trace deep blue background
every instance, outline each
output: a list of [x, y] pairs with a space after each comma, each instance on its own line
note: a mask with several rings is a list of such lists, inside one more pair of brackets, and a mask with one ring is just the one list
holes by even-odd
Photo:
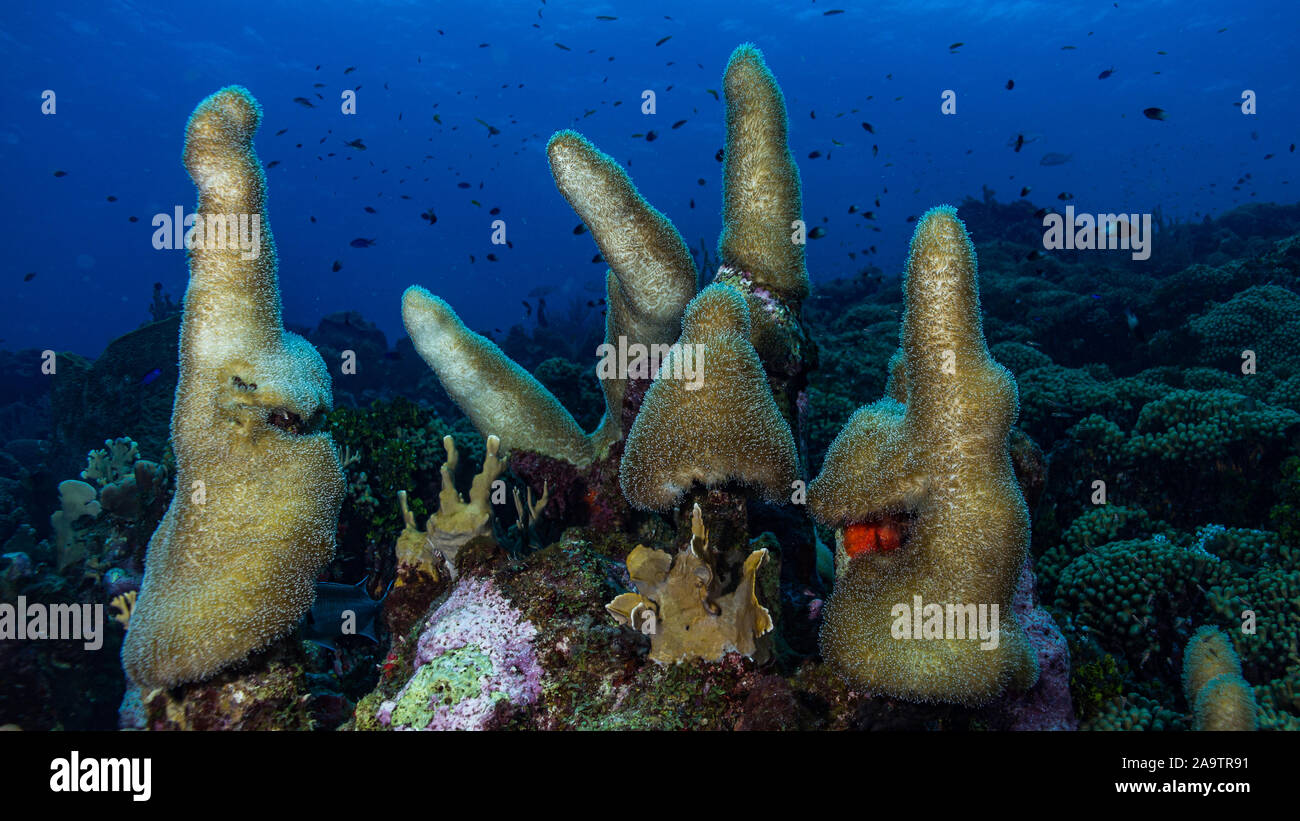
[[[178, 301], [186, 283], [184, 252], [152, 249], [152, 215], [194, 205], [195, 192], [180, 162], [184, 123], [197, 102], [224, 84], [245, 84], [266, 108], [256, 148], [269, 169], [271, 219], [279, 249], [286, 323], [312, 325], [327, 312], [357, 309], [393, 338], [401, 334], [399, 297], [407, 284], [420, 283], [448, 299], [474, 328], [505, 327], [524, 318], [520, 300], [540, 284], [554, 286], [549, 310], [562, 312], [572, 297], [597, 298], [605, 266], [590, 262], [597, 249], [553, 186], [544, 156], [545, 140], [558, 128], [575, 127], [629, 168], [645, 197], [674, 220], [691, 246], [717, 243], [724, 107], [712, 97], [732, 47], [747, 40], [761, 46], [788, 99], [791, 145], [802, 172], [805, 218], [829, 233], [808, 245], [813, 279], [853, 274], [868, 261], [897, 272], [910, 232], [906, 217], [990, 187], [1009, 201], [1027, 184], [1041, 206], [1068, 190], [1081, 212], [1151, 211], [1190, 218], [1253, 201], [1294, 202], [1300, 117], [1295, 39], [1300, 9], [1285, 2], [849, 2], [560, 2], [480, 0], [466, 6], [428, 2], [113, 2], [10, 4], [0, 20], [0, 203], [6, 252], [0, 288], [0, 347], [52, 348], [96, 355], [107, 341], [146, 320], [152, 283], [160, 280]], [[491, 207], [501, 207], [514, 249], [490, 246]], [[339, 91], [361, 84], [357, 116], [339, 113]], [[1232, 105], [1246, 87], [1258, 93], [1259, 114], [1248, 118]], [[940, 115], [940, 92], [958, 92], [957, 116]], [[658, 92], [657, 116], [640, 114], [640, 93]], [[58, 93], [57, 115], [40, 114], [42, 89]], [[1073, 155], [1064, 166], [1039, 166], [1046, 151]], [[1018, 133], [1038, 138], [1016, 154], [1006, 144]], [[1142, 116], [1152, 105], [1170, 112], [1163, 123]], [[878, 232], [849, 205], [876, 212]], [[371, 249], [349, 248], [354, 237], [378, 238]], [[432, 227], [418, 216], [431, 206], [439, 219]], [[630, 136], [650, 129], [660, 136], [653, 143]], [[358, 137], [369, 147], [363, 153], [343, 144]], [[291, 102], [296, 95], [316, 101], [314, 110]], [[476, 117], [502, 130], [492, 138]], [[874, 244], [879, 254], [848, 258]]]

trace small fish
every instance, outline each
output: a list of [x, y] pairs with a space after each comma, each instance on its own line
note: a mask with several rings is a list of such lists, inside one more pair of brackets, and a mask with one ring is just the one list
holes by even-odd
[[24, 275], [23, 280], [25, 282], [29, 282], [33, 280], [36, 276], [36, 272], [29, 272]]
[[155, 381], [160, 376], [162, 372], [160, 368], [154, 368], [142, 376], [138, 384], [142, 386], [148, 385]]
[[1109, 78], [1115, 72], [1113, 67], [1099, 73], [1098, 78], [1099, 80], [1103, 80]]
[[276, 132], [275, 136], [281, 136], [287, 133], [288, 129], [286, 128], [287, 129], [282, 129], [277, 132]]
[[500, 212], [500, 208], [498, 207], [494, 207], [489, 211], [490, 215], [498, 215]]
[[808, 238], [813, 239], [819, 239], [825, 237], [827, 232], [822, 226], [816, 226], [808, 232]]
[[376, 239], [356, 238], [349, 243], [351, 247], [358, 248], [367, 248], [376, 243]]
[[710, 88], [705, 90], [713, 96], [715, 100], [719, 100], [719, 96], [717, 91]]
[[591, 260], [593, 264], [602, 262], [603, 260], [602, 256], [598, 253], [593, 256]]
[[1014, 147], [1014, 152], [1019, 153], [1025, 142], [1024, 134], [1018, 134], [1015, 140]]
[[1012, 90], [1014, 87], [1014, 79], [1009, 79], [1004, 87], [1008, 90]]
[[862, 128], [869, 133], [875, 134], [874, 128], [869, 122], [863, 121], [861, 124]]
[[433, 117], [434, 122], [435, 122], [441, 125], [442, 123], [441, 119], [439, 114], [434, 114]]
[[580, 223], [574, 227], [572, 233], [575, 235], [581, 235], [586, 233], [586, 228], [585, 224]]
[[494, 136], [501, 133], [499, 129], [478, 118], [474, 120], [488, 129], [489, 136]]
[[532, 307], [530, 303], [526, 301], [521, 301], [521, 303], [524, 307], [526, 311], [526, 316], [531, 318], [532, 312]]
[[1070, 200], [1074, 198], [1073, 194], [1069, 192], [1062, 192], [1057, 195], [1057, 199], [1064, 201]]
[[809, 152], [808, 157], [810, 159], [814, 159], [818, 158], [822, 156], [821, 152], [817, 150]]
[[494, 253], [490, 253], [485, 256], [488, 261], [495, 262], [499, 260]]
[[464, 181], [457, 183], [457, 187], [461, 189], [467, 189], [471, 188], [471, 183]]
[[1076, 50], [1076, 47], [1072, 45], [1061, 46], [1061, 50]]
[[421, 214], [421, 217], [427, 221], [431, 226], [437, 222], [437, 217], [432, 208], [431, 208]]
[[305, 107], [311, 108], [315, 107], [313, 103], [308, 99], [304, 97], [293, 97], [293, 102], [297, 103]]
[[336, 272], [340, 271], [343, 267], [341, 261], [335, 260], [332, 265], [332, 271]]
[[367, 150], [367, 146], [364, 145], [362, 139], [358, 138], [354, 140], [343, 143], [350, 147], [355, 148], [359, 150]]
[[949, 51], [957, 49], [964, 45], [964, 42], [958, 42], [952, 43], [949, 47]]
[[1143, 110], [1143, 115], [1149, 119], [1163, 121], [1168, 119], [1168, 113], [1159, 107], [1150, 107]]
[[719, 148], [715, 154], [715, 160], [718, 162], [723, 162], [724, 158], [724, 148]]
[[265, 166], [268, 170], [277, 166], [280, 164], [280, 160], [275, 160], [266, 164]]
[[356, 66], [350, 66], [346, 68], [345, 69], [343, 73], [346, 75], [356, 70]]
[[370, 206], [364, 206], [364, 211], [368, 213], [373, 214], [377, 213], [376, 209]]
[[1034, 212], [1034, 217], [1037, 219], [1041, 219], [1049, 213], [1048, 209], [1045, 208], [1041, 208]]
[[1040, 160], [1040, 165], [1045, 166], [1056, 166], [1064, 164], [1070, 160], [1072, 155], [1053, 152], [1044, 155]]
[[128, 218], [131, 223], [138, 222], [138, 217], [134, 216], [131, 216]]
[[657, 41], [654, 45], [657, 47], [662, 45], [672, 38], [672, 34], [668, 36], [664, 37]]
[[1028, 195], [1032, 189], [1028, 186], [1024, 186], [1020, 191], [1020, 197], [1024, 197]]
[[112, 195], [108, 195], [106, 198], [108, 202], [115, 202], [117, 201], [117, 197]]
[[604, 15], [597, 15], [595, 19], [601, 21], [614, 21], [618, 19], [618, 18], [614, 16]]
[[706, 185], [706, 180], [703, 178], [698, 178], [696, 183], [700, 186], [702, 186]]
[[651, 130], [646, 133], [645, 138], [647, 142], [652, 142], [657, 139], [657, 135], [655, 131]]
[[845, 12], [841, 9], [832, 9], [827, 11], [823, 12], [823, 16], [830, 16], [842, 14]]
[[675, 122], [670, 128], [674, 130], [679, 128], [683, 125], [688, 121], [684, 119]]
[[54, 177], [59, 178], [66, 176], [68, 172], [61, 170], [56, 170], [52, 173]]
[[554, 45], [558, 48], [565, 51], [571, 51], [573, 50], [569, 47], [559, 42], [555, 42]]

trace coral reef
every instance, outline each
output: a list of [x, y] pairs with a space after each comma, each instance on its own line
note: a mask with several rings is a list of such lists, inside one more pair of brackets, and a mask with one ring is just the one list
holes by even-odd
[[191, 277], [180, 334], [180, 373], [172, 424], [179, 490], [150, 543], [144, 577], [121, 657], [128, 676], [138, 686], [168, 686], [207, 678], [291, 631], [313, 601], [315, 576], [333, 555], [338, 512], [344, 489], [341, 467], [328, 433], [314, 432], [331, 403], [329, 374], [318, 353], [301, 337], [285, 332], [281, 321], [275, 248], [266, 219], [266, 183], [251, 142], [262, 117], [260, 107], [245, 89], [228, 86], [200, 103], [187, 124], [184, 162], [199, 191], [198, 218], [218, 222], [238, 214], [260, 222], [256, 245], [245, 251], [234, 241], [190, 249]]
[[[891, 364], [890, 397], [858, 411], [829, 449], [821, 472], [809, 489], [809, 507], [821, 523], [838, 529], [887, 516], [904, 516], [908, 534], [898, 550], [848, 557], [840, 537], [836, 565], [846, 565], [826, 606], [821, 635], [824, 656], [859, 687], [908, 699], [983, 705], [1010, 685], [1026, 689], [1038, 675], [1033, 655], [1010, 604], [1026, 553], [1030, 520], [1009, 457], [1008, 436], [1018, 408], [1015, 383], [1009, 373], [990, 358], [981, 330], [974, 250], [954, 208], [933, 208], [917, 225], [904, 282], [907, 308], [902, 321], [902, 348]], [[958, 608], [998, 607], [1002, 621], [993, 646], [970, 637], [913, 636], [901, 641], [895, 627], [899, 608], [911, 606], [944, 609]]]

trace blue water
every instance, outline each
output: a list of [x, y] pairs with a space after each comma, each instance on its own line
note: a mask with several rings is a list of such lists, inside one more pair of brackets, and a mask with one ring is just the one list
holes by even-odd
[[[1300, 9], [1283, 2], [753, 2], [577, 3], [487, 0], [464, 6], [429, 2], [230, 2], [191, 4], [117, 1], [10, 5], [0, 20], [0, 168], [6, 258], [0, 290], [0, 347], [70, 350], [94, 357], [113, 338], [145, 322], [154, 281], [180, 300], [187, 279], [184, 252], [153, 249], [152, 215], [195, 206], [195, 192], [180, 162], [185, 121], [197, 102], [227, 83], [248, 86], [266, 110], [256, 145], [268, 175], [286, 324], [311, 326], [331, 311], [358, 310], [394, 339], [402, 334], [399, 301], [405, 286], [419, 282], [450, 301], [473, 328], [504, 328], [527, 319], [521, 302], [537, 286], [552, 285], [548, 311], [600, 296], [604, 264], [550, 179], [543, 146], [555, 129], [575, 127], [626, 166], [647, 199], [673, 219], [690, 245], [716, 247], [725, 105], [713, 98], [731, 48], [747, 40], [760, 45], [788, 100], [791, 148], [802, 173], [805, 220], [828, 231], [807, 248], [813, 283], [876, 265], [897, 272], [912, 229], [906, 218], [989, 187], [1009, 202], [1027, 185], [1037, 206], [1059, 205], [1062, 191], [1081, 212], [1150, 212], [1192, 219], [1249, 202], [1295, 202], [1300, 99], [1294, 61]], [[492, 245], [489, 208], [500, 207], [513, 248]], [[340, 113], [340, 92], [359, 85], [357, 115]], [[1257, 94], [1258, 113], [1247, 117], [1235, 106], [1245, 88]], [[645, 88], [657, 92], [656, 115], [639, 110]], [[945, 89], [956, 91], [956, 115], [939, 111]], [[56, 92], [56, 114], [40, 112], [45, 89]], [[1048, 152], [1071, 155], [1063, 165], [1039, 165]], [[1142, 115], [1151, 106], [1169, 112], [1162, 122]], [[359, 237], [378, 240], [370, 249], [348, 246]], [[1007, 145], [1020, 133], [1027, 139], [1020, 153]], [[439, 219], [432, 226], [419, 216], [431, 207]], [[343, 144], [360, 138], [365, 152]]]

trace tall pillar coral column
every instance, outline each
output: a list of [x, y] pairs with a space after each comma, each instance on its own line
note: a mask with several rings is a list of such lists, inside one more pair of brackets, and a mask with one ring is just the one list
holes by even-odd
[[322, 358], [306, 340], [284, 330], [281, 319], [276, 256], [265, 209], [266, 185], [252, 141], [261, 120], [261, 107], [246, 89], [232, 85], [201, 101], [188, 122], [183, 160], [199, 191], [198, 224], [207, 226], [243, 215], [256, 227], [250, 248], [240, 248], [228, 235], [223, 247], [193, 247], [189, 254], [190, 278], [180, 336], [180, 372], [172, 420], [172, 439], [177, 461], [177, 493], [148, 547], [145, 575], [121, 655], [126, 673], [137, 686], [164, 687], [206, 679], [291, 631], [313, 602], [315, 577], [332, 556], [344, 478], [331, 438], [315, 428], [332, 403], [330, 378]]
[[[905, 302], [900, 356], [894, 358], [888, 397], [857, 411], [828, 449], [822, 472], [809, 488], [809, 508], [822, 523], [838, 529], [840, 576], [824, 612], [821, 640], [823, 655], [855, 686], [909, 700], [984, 704], [1010, 686], [1029, 687], [1038, 677], [1033, 653], [1010, 604], [1027, 551], [1029, 516], [1008, 455], [1008, 435], [1018, 413], [1017, 387], [1009, 372], [990, 357], [981, 327], [974, 249], [953, 207], [938, 207], [923, 216], [913, 238], [904, 282]], [[1000, 625], [995, 648], [980, 638], [953, 638], [949, 633], [912, 635], [911, 609], [919, 604], [923, 608], [937, 605], [943, 621], [954, 622], [949, 608], [996, 607]], [[883, 524], [904, 534], [897, 546], [881, 544], [850, 557], [842, 533]]]
[[771, 378], [779, 407], [797, 431], [798, 421], [797, 394], [804, 389], [807, 372], [815, 368], [816, 348], [803, 331], [800, 305], [811, 291], [805, 263], [806, 231], [797, 228], [802, 225], [800, 175], [788, 146], [788, 121], [783, 95], [760, 50], [747, 42], [733, 51], [723, 78], [727, 124], [723, 172], [723, 228], [719, 241], [720, 266], [714, 280], [735, 287], [747, 297], [752, 317], [751, 340]]
[[[610, 269], [607, 275], [606, 343], [617, 349], [622, 337], [625, 347], [667, 345], [677, 340], [683, 311], [695, 292], [696, 272], [689, 250], [671, 221], [642, 198], [625, 172], [610, 158], [575, 131], [558, 131], [547, 144], [547, 155], [557, 188], [589, 229]], [[601, 379], [607, 410], [592, 439], [596, 455], [603, 455], [610, 445], [624, 436], [621, 415], [627, 379]]]

